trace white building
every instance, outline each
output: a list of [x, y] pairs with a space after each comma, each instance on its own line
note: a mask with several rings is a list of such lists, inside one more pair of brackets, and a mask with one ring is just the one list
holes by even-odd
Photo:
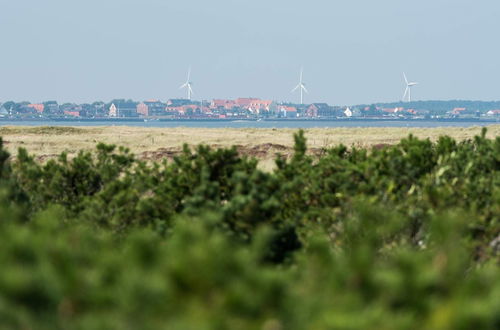
[[348, 106], [344, 112], [344, 115], [349, 118], [353, 116], [353, 113], [349, 107]]
[[117, 117], [117, 108], [114, 103], [110, 106], [109, 111], [109, 117]]

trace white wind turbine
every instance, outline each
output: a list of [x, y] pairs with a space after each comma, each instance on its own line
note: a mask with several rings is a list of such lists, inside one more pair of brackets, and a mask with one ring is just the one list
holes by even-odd
[[404, 102], [407, 95], [408, 97], [408, 102], [411, 102], [411, 89], [414, 85], [415, 86], [419, 84], [416, 82], [409, 82], [407, 78], [405, 73], [403, 72], [404, 79], [406, 84], [406, 87], [403, 98], [403, 100]]
[[299, 84], [293, 89], [292, 89], [291, 93], [295, 92], [298, 89], [300, 89], [300, 104], [303, 104], [303, 94], [304, 90], [307, 94], [308, 92], [306, 88], [304, 83], [303, 82], [303, 68], [301, 68], [300, 75]]
[[183, 89], [186, 88], [187, 90], [188, 96], [188, 100], [191, 100], [192, 96], [192, 94], [194, 94], [192, 87], [192, 84], [190, 80], [191, 71], [191, 67], [189, 67], [188, 72], [187, 78], [186, 82], [182, 85], [181, 85], [179, 89]]

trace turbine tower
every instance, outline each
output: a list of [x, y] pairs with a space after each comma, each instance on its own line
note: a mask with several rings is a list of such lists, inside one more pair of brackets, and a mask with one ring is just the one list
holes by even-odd
[[191, 71], [191, 67], [189, 67], [188, 72], [187, 78], [186, 82], [182, 85], [181, 85], [179, 89], [183, 89], [186, 88], [187, 90], [188, 100], [191, 100], [192, 98], [193, 91], [192, 86], [192, 84], [190, 80]]
[[415, 86], [419, 84], [416, 82], [409, 82], [407, 78], [405, 73], [403, 72], [404, 79], [406, 84], [406, 88], [403, 97], [403, 101], [405, 101], [405, 99], [408, 95], [407, 101], [410, 102], [411, 102], [411, 89], [414, 85]]
[[299, 83], [296, 87], [292, 89], [291, 93], [295, 92], [298, 89], [300, 89], [300, 103], [302, 106], [303, 102], [303, 94], [304, 90], [307, 94], [308, 92], [303, 81], [303, 68], [301, 68], [300, 74]]

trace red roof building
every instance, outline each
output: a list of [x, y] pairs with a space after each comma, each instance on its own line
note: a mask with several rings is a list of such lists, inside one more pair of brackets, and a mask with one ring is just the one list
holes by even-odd
[[278, 107], [278, 109], [280, 114], [285, 117], [289, 117], [294, 118], [292, 117], [297, 117], [298, 111], [296, 107], [290, 106], [282, 106], [284, 105]]
[[285, 106], [281, 105], [283, 106], [279, 106], [279, 110], [283, 112], [283, 111], [290, 112], [297, 112], [297, 108], [292, 106]]
[[42, 104], [30, 104], [26, 106], [35, 110], [39, 113], [43, 113], [44, 109], [44, 105]]
[[255, 98], [237, 98], [235, 102], [237, 106], [241, 107], [242, 108], [248, 109], [251, 103], [257, 101], [259, 101], [259, 99]]
[[401, 108], [395, 107], [397, 108], [383, 108], [382, 111], [386, 113], [389, 113], [394, 114], [399, 112], [405, 109]]
[[221, 100], [223, 99], [218, 100], [214, 99], [211, 103], [210, 106], [210, 108], [215, 109], [220, 109], [231, 110], [239, 105], [233, 100]]
[[176, 113], [180, 115], [184, 115], [185, 113], [184, 107], [182, 106], [167, 106], [166, 109], [167, 112], [171, 112]]
[[490, 110], [485, 114], [488, 116], [500, 116], [500, 110]]
[[78, 111], [64, 111], [64, 115], [72, 116], [76, 117], [80, 117], [80, 112]]
[[306, 116], [311, 117], [332, 117], [337, 115], [337, 112], [335, 108], [325, 103], [312, 103], [306, 110]]
[[456, 108], [452, 110], [451, 113], [451, 114], [455, 115], [459, 115], [466, 111], [466, 108]]

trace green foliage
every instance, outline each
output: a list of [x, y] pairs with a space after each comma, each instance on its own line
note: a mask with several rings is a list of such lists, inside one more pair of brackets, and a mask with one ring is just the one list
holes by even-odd
[[444, 136], [435, 143], [410, 136], [396, 145], [370, 150], [339, 146], [326, 150], [318, 157], [309, 155], [303, 131], [295, 135], [295, 154], [289, 160], [278, 155], [274, 172], [260, 172], [256, 160], [240, 156], [235, 148], [214, 150], [203, 145], [191, 151], [188, 147], [173, 162], [147, 163], [138, 160], [126, 149], [100, 144], [94, 152], [82, 152], [70, 160], [65, 154], [42, 165], [21, 148], [15, 160], [0, 146], [0, 328], [17, 329], [104, 329], [337, 329], [496, 329], [500, 327], [500, 138], [486, 139], [485, 134], [460, 143]]

